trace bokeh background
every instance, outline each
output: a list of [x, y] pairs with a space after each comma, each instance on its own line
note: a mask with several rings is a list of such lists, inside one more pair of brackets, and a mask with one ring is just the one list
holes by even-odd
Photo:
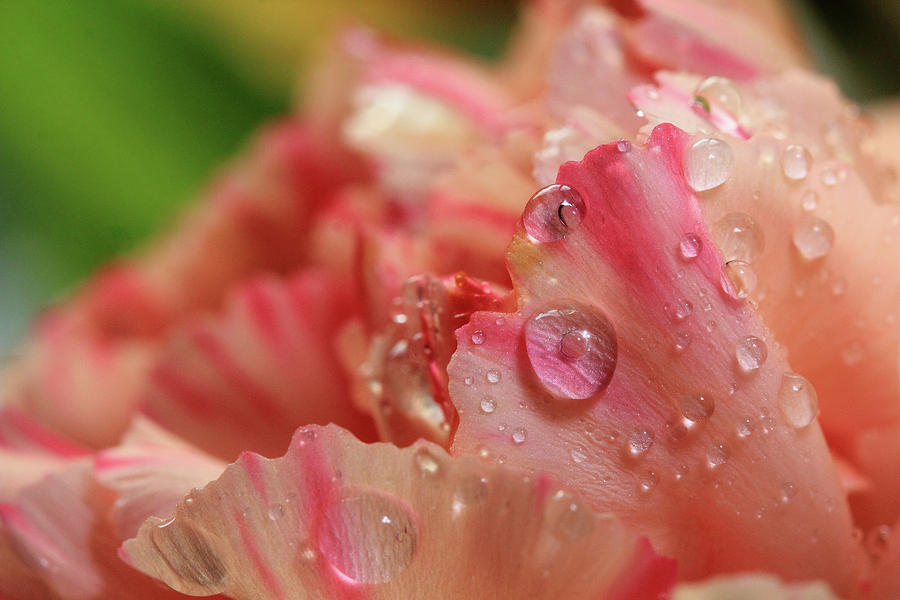
[[[286, 112], [302, 93], [302, 76], [339, 25], [360, 21], [395, 34], [444, 43], [487, 58], [499, 54], [515, 20], [516, 2], [509, 0], [329, 0], [63, 0], [0, 0], [0, 358], [18, 344], [35, 312], [66, 293], [109, 257], [133, 250], [176, 217], [181, 207], [197, 195], [212, 172], [236, 152], [261, 122]], [[788, 1], [821, 71], [833, 75], [849, 97], [866, 104], [900, 93], [900, 0], [842, 2]]]

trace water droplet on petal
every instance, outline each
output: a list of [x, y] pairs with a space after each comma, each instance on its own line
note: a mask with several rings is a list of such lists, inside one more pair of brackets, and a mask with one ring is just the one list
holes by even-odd
[[638, 429], [631, 432], [628, 437], [626, 443], [626, 449], [629, 455], [634, 458], [641, 458], [647, 453], [654, 443], [654, 437], [653, 433], [645, 430]]
[[477, 330], [472, 333], [471, 338], [473, 344], [478, 345], [483, 344], [485, 340], [485, 336], [484, 332], [480, 330]]
[[755, 290], [758, 281], [756, 273], [748, 263], [738, 260], [733, 260], [725, 265], [722, 278], [722, 286], [724, 291], [730, 296], [737, 299], [742, 299], [746, 298]]
[[554, 533], [560, 538], [573, 541], [582, 538], [590, 533], [595, 525], [595, 518], [591, 510], [583, 505], [580, 501], [570, 494], [563, 491], [558, 491], [549, 498], [545, 511], [546, 522], [551, 526]]
[[352, 581], [369, 584], [388, 582], [405, 570], [412, 560], [418, 547], [418, 534], [413, 517], [400, 502], [379, 493], [363, 491], [344, 496], [324, 509], [318, 530], [318, 542], [320, 550], [334, 568]]
[[658, 478], [655, 472], [649, 471], [641, 475], [640, 480], [640, 488], [642, 492], [648, 492], [655, 488], [658, 482]]
[[793, 243], [803, 258], [812, 260], [824, 257], [831, 249], [834, 239], [834, 231], [828, 222], [816, 216], [808, 215], [800, 219], [793, 232]]
[[498, 383], [501, 379], [501, 372], [495, 369], [492, 369], [487, 371], [486, 375], [486, 379], [489, 383], [494, 384]]
[[801, 205], [804, 211], [811, 212], [815, 210], [818, 206], [818, 193], [813, 190], [809, 190], [802, 195], [801, 201]]
[[707, 457], [707, 466], [711, 469], [715, 469], [726, 463], [729, 457], [729, 450], [724, 444], [718, 443], [710, 446], [707, 452], [706, 459]]
[[739, 366], [743, 372], [748, 374], [756, 372], [766, 361], [768, 354], [767, 346], [763, 340], [754, 336], [748, 336], [743, 338], [736, 344], [735, 355]]
[[788, 502], [796, 495], [797, 491], [795, 484], [792, 482], [786, 482], [782, 485], [781, 492], [781, 500], [784, 504]]
[[683, 398], [680, 405], [680, 409], [683, 417], [694, 424], [709, 419], [713, 414], [715, 410], [715, 402], [712, 397], [707, 394], [697, 394], [689, 396]]
[[424, 446], [417, 449], [414, 454], [414, 461], [417, 468], [422, 475], [433, 476], [437, 475], [440, 470], [440, 463], [437, 457], [433, 454], [431, 450]]
[[522, 444], [526, 441], [527, 437], [527, 429], [520, 427], [514, 429], [511, 436], [514, 443], [518, 445]]
[[285, 513], [284, 507], [280, 504], [277, 503], [270, 507], [268, 512], [268, 516], [271, 521], [276, 521], [280, 519]]
[[712, 76], [705, 79], [698, 84], [694, 95], [706, 112], [709, 112], [711, 107], [715, 105], [730, 114], [736, 120], [740, 115], [742, 101], [740, 93], [729, 79], [717, 76]]
[[681, 255], [685, 260], [690, 260], [696, 258], [700, 253], [702, 249], [702, 241], [695, 233], [686, 233], [682, 238], [679, 244]]
[[818, 413], [818, 401], [816, 392], [811, 383], [801, 376], [794, 373], [784, 373], [778, 396], [779, 405], [786, 422], [794, 429], [805, 428], [814, 422]]
[[579, 445], [572, 448], [570, 452], [570, 456], [575, 463], [580, 463], [584, 462], [587, 458], [587, 453], [584, 447]]
[[676, 334], [676, 339], [675, 343], [674, 348], [676, 352], [682, 352], [690, 345], [691, 341], [691, 337], [689, 333], [685, 331], [683, 331]]
[[625, 153], [631, 150], [632, 146], [631, 142], [626, 139], [621, 139], [616, 142], [618, 151], [622, 153]]
[[723, 184], [730, 176], [734, 167], [734, 156], [731, 147], [724, 141], [708, 138], [697, 142], [684, 153], [683, 167], [687, 183], [694, 190], [699, 192], [715, 188]]
[[495, 399], [490, 397], [486, 397], [481, 400], [480, 405], [481, 409], [484, 413], [489, 414], [493, 413], [496, 409], [497, 404]]
[[676, 321], [682, 321], [691, 315], [693, 311], [693, 305], [690, 301], [683, 299], [677, 299], [674, 304], [673, 311], [673, 316]]
[[554, 184], [544, 188], [532, 196], [525, 208], [523, 216], [523, 225], [530, 238], [537, 242], [552, 242], [560, 240], [569, 234], [572, 229], [578, 227], [584, 217], [586, 209], [585, 204], [580, 194], [574, 189], [567, 185]]
[[743, 417], [738, 420], [736, 427], [737, 434], [740, 438], [744, 438], [748, 437], [753, 434], [754, 424], [752, 418], [748, 417]]
[[784, 174], [788, 179], [795, 180], [801, 180], [806, 178], [809, 172], [812, 162], [812, 158], [808, 150], [804, 147], [800, 145], [790, 145], [783, 150], [782, 159], [782, 167]]
[[760, 227], [750, 216], [744, 213], [729, 213], [715, 223], [712, 229], [713, 236], [726, 262], [734, 260], [739, 260], [749, 263], [753, 262], [761, 254], [765, 247], [765, 237]]
[[525, 326], [526, 352], [533, 370], [544, 387], [556, 397], [568, 399], [586, 399], [605, 389], [613, 376], [617, 361], [617, 343], [615, 331], [609, 320], [599, 311], [572, 301], [561, 301], [554, 303], [535, 313]]

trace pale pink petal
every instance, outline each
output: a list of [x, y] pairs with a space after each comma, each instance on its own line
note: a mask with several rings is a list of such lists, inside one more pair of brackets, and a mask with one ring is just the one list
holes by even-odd
[[352, 409], [347, 382], [341, 374], [333, 345], [336, 331], [351, 312], [348, 284], [325, 271], [309, 270], [282, 281], [272, 278], [255, 280], [229, 296], [223, 313], [186, 326], [174, 335], [155, 366], [145, 404], [147, 414], [173, 432], [213, 455], [232, 460], [245, 448], [274, 456], [284, 446], [297, 426], [309, 423], [338, 423], [371, 438], [371, 424], [365, 416]]
[[839, 600], [838, 596], [834, 595], [827, 585], [821, 582], [811, 583], [787, 584], [770, 575], [754, 574], [717, 578], [694, 584], [683, 584], [676, 587], [672, 595], [672, 600]]
[[193, 489], [202, 487], [217, 477], [225, 469], [225, 463], [211, 457], [160, 429], [144, 418], [138, 417], [120, 445], [100, 452], [94, 458], [94, 476], [103, 486], [116, 492], [117, 498], [112, 508], [111, 517], [117, 539], [123, 540], [134, 536], [142, 523], [149, 517], [167, 518], [173, 513], [177, 502]]
[[442, 599], [517, 597], [542, 598], [608, 598], [655, 599], [673, 583], [674, 563], [654, 555], [647, 544], [631, 535], [610, 515], [598, 515], [544, 478], [526, 479], [497, 468], [487, 468], [475, 458], [451, 459], [440, 447], [424, 442], [403, 450], [389, 444], [364, 445], [337, 427], [299, 429], [284, 458], [270, 460], [246, 453], [217, 480], [179, 504], [173, 520], [148, 520], [136, 538], [125, 543], [121, 555], [134, 566], [185, 593], [202, 596], [221, 592], [233, 598], [429, 598]]
[[[790, 579], [824, 578], [843, 593], [855, 591], [857, 584], [849, 513], [811, 404], [790, 393], [790, 370], [774, 339], [768, 334], [746, 302], [734, 299], [735, 287], [723, 279], [723, 261], [704, 222], [698, 201], [685, 182], [681, 160], [692, 139], [671, 125], [661, 125], [645, 147], [606, 145], [588, 154], [582, 163], [566, 163], [557, 180], [580, 193], [581, 201], [568, 190], [551, 190], [531, 201], [508, 252], [519, 310], [511, 314], [478, 313], [457, 333], [459, 347], [450, 364], [450, 392], [461, 419], [451, 450], [456, 454], [483, 453], [526, 472], [547, 472], [580, 492], [598, 509], [614, 511], [630, 526], [649, 535], [655, 546], [677, 558], [685, 578], [751, 569], [769, 570]], [[752, 336], [768, 344], [768, 360], [757, 359], [745, 375], [736, 356], [743, 339]], [[482, 344], [472, 342], [474, 331], [483, 331]]]

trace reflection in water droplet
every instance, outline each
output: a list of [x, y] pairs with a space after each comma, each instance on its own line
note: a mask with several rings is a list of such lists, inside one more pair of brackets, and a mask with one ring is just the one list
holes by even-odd
[[686, 233], [680, 241], [679, 246], [681, 256], [686, 260], [690, 260], [696, 258], [700, 253], [702, 249], [702, 241], [695, 233]]
[[707, 112], [716, 107], [727, 112], [732, 117], [737, 120], [740, 116], [742, 102], [740, 93], [729, 79], [717, 76], [712, 76], [706, 78], [698, 84], [694, 94], [700, 105]]
[[786, 422], [793, 428], [805, 428], [814, 422], [818, 413], [818, 403], [817, 394], [811, 383], [801, 376], [794, 373], [784, 373], [778, 396], [779, 405]]
[[319, 549], [335, 569], [354, 582], [371, 584], [388, 582], [402, 572], [412, 561], [418, 546], [418, 534], [413, 517], [405, 506], [399, 501], [375, 492], [360, 491], [343, 496], [324, 510], [318, 531]]
[[581, 195], [574, 189], [565, 185], [555, 184], [546, 187], [539, 191], [529, 200], [522, 217], [525, 230], [531, 239], [537, 242], [553, 242], [562, 239], [581, 223], [585, 215], [586, 207]]
[[690, 396], [683, 398], [680, 404], [680, 409], [683, 417], [693, 423], [698, 423], [707, 420], [712, 416], [715, 410], [715, 402], [712, 397], [707, 394], [699, 394]]
[[747, 374], [754, 373], [765, 363], [768, 353], [767, 346], [763, 340], [754, 336], [748, 336], [741, 339], [736, 345], [735, 354], [738, 364], [742, 371]]
[[684, 174], [688, 185], [694, 190], [699, 192], [715, 188], [723, 184], [730, 176], [734, 167], [734, 156], [731, 147], [724, 141], [708, 138], [697, 142], [685, 152], [683, 163]]
[[629, 434], [626, 444], [627, 453], [634, 458], [642, 458], [650, 449], [654, 442], [654, 437], [653, 433], [645, 430], [636, 429]]
[[760, 227], [750, 216], [744, 213], [729, 213], [715, 223], [712, 229], [713, 236], [726, 262], [734, 260], [739, 260], [750, 263], [759, 257], [765, 247], [765, 237]]
[[433, 454], [431, 450], [424, 446], [417, 449], [414, 454], [414, 461], [417, 468], [422, 475], [435, 476], [440, 472], [441, 466], [437, 457]]
[[603, 314], [593, 308], [571, 301], [559, 301], [551, 304], [540, 310], [526, 323], [525, 332], [526, 352], [535, 374], [548, 391], [558, 398], [571, 399], [586, 399], [607, 388], [617, 364], [617, 341], [613, 326]]
[[723, 271], [722, 282], [722, 289], [730, 296], [737, 299], [742, 299], [746, 298], [755, 290], [757, 283], [757, 276], [754, 270], [748, 263], [737, 260], [733, 260], [726, 264]]
[[782, 167], [784, 174], [788, 179], [795, 180], [801, 180], [806, 178], [809, 172], [812, 162], [812, 158], [808, 150], [800, 145], [789, 145], [784, 150], [782, 156]]
[[794, 229], [792, 239], [795, 246], [803, 258], [812, 260], [824, 257], [831, 249], [834, 239], [834, 231], [828, 222], [816, 216], [807, 215], [800, 220]]

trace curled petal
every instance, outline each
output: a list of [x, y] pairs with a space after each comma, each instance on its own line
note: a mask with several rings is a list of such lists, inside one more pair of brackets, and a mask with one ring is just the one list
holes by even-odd
[[[849, 513], [805, 384], [797, 384], [777, 346], [727, 276], [696, 199], [685, 182], [681, 161], [691, 138], [669, 124], [655, 129], [646, 147], [610, 145], [593, 150], [581, 163], [566, 163], [559, 173], [558, 185], [533, 197], [508, 252], [519, 311], [511, 314], [478, 313], [457, 333], [459, 347], [449, 366], [451, 396], [459, 411], [460, 425], [451, 448], [454, 454], [486, 453], [507, 464], [531, 472], [549, 472], [584, 495], [598, 509], [611, 510], [676, 559], [688, 580], [715, 573], [761, 568], [791, 579], [825, 578], [843, 593], [857, 589]], [[484, 331], [484, 343], [475, 344], [474, 331]]]
[[452, 459], [439, 447], [424, 441], [404, 450], [388, 444], [363, 445], [337, 427], [298, 429], [285, 457], [271, 461], [246, 453], [214, 482], [178, 505], [173, 519], [165, 522], [153, 519], [144, 524], [136, 538], [125, 543], [121, 556], [136, 567], [187, 594], [204, 595], [221, 592], [239, 600], [260, 597], [285, 598], [355, 597], [380, 598], [487, 598], [491, 597], [572, 598], [655, 598], [673, 584], [674, 563], [654, 555], [645, 542], [629, 534], [613, 516], [595, 514], [568, 493], [559, 491], [543, 478], [532, 480], [495, 468], [486, 468], [475, 458]]

